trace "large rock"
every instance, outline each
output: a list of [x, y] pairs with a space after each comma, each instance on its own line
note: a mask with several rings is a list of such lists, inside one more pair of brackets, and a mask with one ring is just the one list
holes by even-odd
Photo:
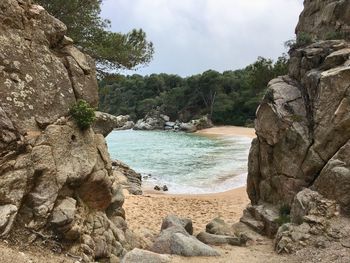
[[162, 229], [160, 234], [153, 244], [152, 251], [163, 254], [172, 254], [184, 256], [188, 257], [197, 256], [218, 256], [220, 255], [216, 250], [205, 244], [201, 242], [189, 233], [184, 227], [189, 224], [186, 219], [181, 219], [174, 216], [170, 216], [163, 220]]
[[148, 251], [136, 248], [126, 254], [121, 263], [164, 263], [171, 262], [171, 260], [170, 256], [165, 255], [161, 255]]
[[325, 198], [317, 192], [315, 192], [309, 189], [305, 189], [297, 194], [292, 205], [291, 216], [291, 223], [281, 226], [278, 231], [275, 244], [276, 251], [279, 253], [285, 252], [290, 253], [297, 251], [306, 246], [313, 246], [321, 248], [325, 248], [330, 245], [330, 242], [344, 242], [348, 240], [350, 227], [348, 218], [340, 218], [338, 208], [336, 202]]
[[142, 178], [141, 174], [136, 172], [127, 165], [120, 161], [116, 160], [112, 162], [113, 174], [117, 181], [122, 185], [124, 189], [128, 190], [129, 193], [135, 195], [142, 195]]
[[178, 218], [177, 216], [173, 215], [168, 215], [167, 217], [163, 219], [161, 229], [162, 230], [175, 226], [182, 226], [191, 236], [193, 233], [193, 227], [192, 222], [190, 219], [184, 218]]
[[234, 231], [232, 227], [233, 226], [228, 225], [223, 219], [219, 218], [216, 218], [214, 219], [206, 225], [206, 232], [217, 235], [226, 235], [231, 236], [229, 235], [234, 235]]
[[[319, 187], [325, 197], [335, 198], [342, 203], [345, 210], [348, 203], [341, 193], [346, 192], [346, 165], [341, 164], [341, 175], [338, 173], [330, 179], [330, 168], [335, 172], [341, 163], [337, 161], [343, 155], [350, 137], [350, 110], [348, 84], [350, 80], [350, 63], [341, 59], [326, 59], [332, 56], [341, 56], [344, 52], [333, 53], [347, 48], [350, 44], [340, 41], [322, 41], [301, 49], [291, 51], [290, 77], [283, 77], [271, 81], [264, 99], [257, 112], [256, 131], [258, 138], [253, 141], [249, 157], [248, 193], [253, 205], [263, 202], [271, 203], [277, 205], [291, 205], [295, 195], [304, 188], [312, 186], [316, 180], [315, 187]], [[338, 190], [334, 183], [332, 189], [324, 186], [328, 183], [337, 182]], [[321, 178], [329, 178], [322, 182]]]
[[304, 0], [304, 11], [301, 13], [298, 25], [296, 29], [296, 33], [299, 34], [303, 32], [311, 35], [316, 39], [321, 39], [334, 37], [338, 36], [340, 37], [345, 36], [350, 39], [350, 2], [348, 1], [330, 0], [326, 1], [326, 0], [317, 1], [309, 0]]
[[[111, 132], [115, 129], [126, 129], [124, 128], [123, 128], [127, 123], [129, 121], [129, 117], [128, 115], [122, 116], [124, 115], [116, 116], [106, 113], [97, 111], [96, 113], [95, 111], [95, 121], [93, 125], [93, 128], [95, 132], [101, 134], [105, 137]], [[132, 123], [128, 123], [129, 127]]]
[[154, 109], [156, 110], [151, 110], [144, 118], [137, 121], [133, 129], [136, 130], [163, 130], [166, 122], [169, 122], [169, 117], [160, 113], [159, 109]]
[[[293, 47], [290, 51], [289, 71], [287, 75], [270, 81], [267, 91], [257, 111], [255, 125], [257, 137], [253, 142], [249, 153], [247, 191], [252, 204], [245, 211], [241, 221], [259, 233], [274, 237], [277, 231], [275, 243], [277, 252], [292, 252], [302, 249], [307, 252], [314, 246], [318, 248], [339, 247], [335, 244], [346, 243], [349, 220], [342, 215], [348, 216], [350, 212], [350, 168], [349, 164], [350, 118], [350, 56], [349, 30], [350, 20], [350, 2], [334, 0], [304, 0], [304, 7], [296, 32], [301, 39], [309, 35], [314, 42], [301, 48]], [[343, 40], [324, 40], [333, 35], [335, 39], [346, 38]], [[278, 223], [282, 225], [277, 232]], [[340, 205], [342, 214], [338, 209]], [[286, 222], [290, 219], [291, 223]]]
[[218, 235], [212, 234], [206, 232], [202, 232], [197, 235], [197, 239], [202, 242], [209, 245], [223, 245], [228, 244], [234, 246], [244, 246], [246, 243], [247, 239], [243, 236], [239, 237], [222, 235]]
[[82, 257], [85, 262], [104, 261], [125, 255], [126, 249], [133, 249], [124, 236], [128, 230], [126, 222], [120, 216], [123, 211], [123, 198], [120, 194], [121, 185], [113, 175], [111, 162], [104, 136], [97, 134], [90, 128], [83, 131], [77, 127], [68, 115], [70, 107], [79, 99], [87, 100], [93, 107], [97, 107], [98, 91], [94, 61], [73, 46], [73, 41], [66, 36], [66, 26], [46, 12], [42, 7], [32, 4], [32, 0], [1, 0], [0, 5], [0, 196], [0, 237], [5, 238], [11, 237], [20, 246], [37, 242], [41, 245], [53, 242], [42, 242], [41, 238], [55, 235], [55, 248], [64, 248], [69, 253]]

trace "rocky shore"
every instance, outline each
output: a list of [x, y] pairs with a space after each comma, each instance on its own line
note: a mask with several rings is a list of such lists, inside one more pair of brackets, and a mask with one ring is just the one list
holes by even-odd
[[[307, 0], [296, 31], [299, 38], [308, 34], [312, 43], [295, 43], [290, 52], [289, 74], [272, 80], [258, 109], [255, 127], [257, 137], [253, 140], [249, 155], [247, 187], [213, 195], [184, 196], [145, 194], [141, 195], [141, 176], [124, 164], [111, 160], [104, 137], [116, 126], [132, 125], [126, 120], [96, 112], [96, 122], [90, 127], [80, 127], [71, 115], [71, 107], [81, 100], [96, 108], [98, 103], [98, 91], [94, 60], [73, 46], [73, 40], [66, 36], [66, 26], [30, 0], [1, 0], [0, 5], [0, 237], [0, 257], [3, 262], [108, 262], [114, 263], [192, 262], [348, 262], [350, 257], [350, 87], [350, 45], [348, 35], [350, 27], [350, 2], [333, 0], [321, 1]], [[159, 118], [148, 116], [136, 125], [147, 129], [182, 126], [159, 114]], [[208, 118], [190, 122], [184, 130], [192, 131], [210, 126]], [[344, 39], [324, 40], [329, 33], [333, 36], [345, 36]]]

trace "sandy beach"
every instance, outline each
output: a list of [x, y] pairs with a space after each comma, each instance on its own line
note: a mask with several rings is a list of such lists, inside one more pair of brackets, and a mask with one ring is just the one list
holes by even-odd
[[[147, 236], [153, 238], [159, 234], [163, 218], [170, 214], [174, 214], [180, 217], [189, 218], [192, 220], [195, 234], [205, 230], [206, 225], [213, 219], [217, 217], [224, 219], [227, 223], [232, 224], [238, 222], [242, 214], [244, 209], [250, 202], [246, 192], [246, 186], [228, 191], [214, 194], [182, 195], [177, 195], [162, 193], [152, 190], [146, 190], [142, 196], [126, 195], [124, 206], [129, 227], [136, 233], [141, 236]], [[254, 246], [244, 247], [238, 247], [226, 246], [216, 247], [222, 256], [218, 258], [203, 257], [197, 258], [190, 258], [173, 256], [172, 262], [177, 263], [185, 262], [190, 263], [200, 262], [204, 263], [208, 262], [223, 263], [234, 262], [238, 263], [249, 262], [255, 263], [266, 262], [280, 263], [281, 262], [294, 262], [282, 256], [276, 255], [273, 250], [273, 242], [267, 239]], [[222, 126], [199, 131], [198, 134], [209, 136], [243, 136], [253, 138], [255, 137], [255, 130], [249, 128], [229, 126]]]
[[256, 138], [255, 129], [251, 128], [234, 126], [217, 126], [211, 128], [200, 130], [195, 133], [203, 135], [228, 136], [242, 136], [252, 138]]
[[[159, 231], [163, 219], [166, 215], [173, 214], [183, 217], [191, 218], [193, 220], [194, 230], [197, 233], [204, 230], [207, 223], [216, 217], [220, 217], [229, 223], [237, 222], [241, 216], [243, 210], [249, 202], [245, 186], [225, 192], [213, 194], [183, 195], [173, 195], [148, 189], [144, 189], [144, 195], [140, 196], [127, 195], [125, 203], [125, 208], [128, 222], [132, 229], [136, 229], [142, 226], [147, 226], [148, 230]], [[221, 126], [202, 130], [197, 132], [198, 134], [212, 136], [243, 136], [252, 138], [255, 137], [255, 130], [250, 128], [230, 126]]]
[[132, 229], [138, 229], [147, 226], [148, 229], [156, 233], [159, 231], [163, 218], [170, 214], [174, 214], [178, 216], [192, 219], [195, 233], [205, 230], [206, 224], [216, 217], [220, 217], [229, 223], [237, 222], [241, 216], [244, 208], [249, 202], [245, 187], [237, 188], [223, 193], [198, 195], [174, 195], [150, 193], [146, 193], [142, 196], [135, 196], [127, 195], [124, 207], [126, 211], [127, 222]]

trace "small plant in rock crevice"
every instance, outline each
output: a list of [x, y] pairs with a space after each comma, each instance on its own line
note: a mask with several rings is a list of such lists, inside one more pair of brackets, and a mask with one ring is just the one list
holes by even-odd
[[283, 205], [281, 205], [279, 209], [279, 217], [274, 221], [280, 226], [282, 225], [290, 222], [290, 211], [291, 209], [289, 205], [285, 204]]
[[95, 119], [95, 110], [84, 100], [79, 100], [70, 108], [70, 113], [76, 123], [81, 130], [85, 130], [91, 126]]

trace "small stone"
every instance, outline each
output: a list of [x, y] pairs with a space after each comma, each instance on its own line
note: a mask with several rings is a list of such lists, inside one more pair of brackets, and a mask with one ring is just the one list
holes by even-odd
[[162, 188], [163, 191], [168, 191], [168, 189], [167, 185], [164, 185]]
[[154, 190], [159, 191], [162, 189], [157, 185], [154, 187]]

